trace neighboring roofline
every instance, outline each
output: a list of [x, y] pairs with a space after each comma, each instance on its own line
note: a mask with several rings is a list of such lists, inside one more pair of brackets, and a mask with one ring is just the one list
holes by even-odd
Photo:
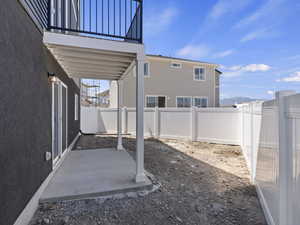
[[158, 58], [168, 60], [172, 60], [185, 62], [194, 63], [204, 64], [211, 65], [216, 67], [220, 66], [218, 64], [206, 62], [195, 60], [180, 58], [174, 57], [170, 57], [166, 56], [158, 55], [147, 54], [146, 57], [154, 58]]
[[214, 70], [217, 72], [221, 74], [220, 75], [224, 73], [217, 69]]
[[110, 90], [108, 89], [106, 90], [101, 92], [96, 95], [104, 97], [106, 96], [109, 96]]
[[93, 85], [89, 85], [82, 82], [81, 85], [86, 87], [89, 88], [97, 88], [101, 86]]

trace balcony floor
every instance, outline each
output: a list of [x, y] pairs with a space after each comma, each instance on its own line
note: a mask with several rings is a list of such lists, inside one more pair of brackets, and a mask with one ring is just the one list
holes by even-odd
[[66, 72], [71, 77], [92, 79], [115, 80], [121, 79], [125, 75], [131, 70], [135, 62], [136, 58], [145, 58], [144, 45], [137, 43], [131, 43], [123, 41], [117, 41], [94, 38], [94, 37], [83, 36], [70, 34], [45, 31], [43, 39], [45, 45]]
[[118, 151], [109, 147], [108, 149], [100, 149], [84, 151], [71, 151], [61, 166], [57, 171], [42, 195], [40, 202], [51, 202], [56, 201], [89, 198], [104, 196], [152, 188], [152, 182], [148, 179], [143, 183], [134, 183], [135, 171], [135, 162], [126, 151]]

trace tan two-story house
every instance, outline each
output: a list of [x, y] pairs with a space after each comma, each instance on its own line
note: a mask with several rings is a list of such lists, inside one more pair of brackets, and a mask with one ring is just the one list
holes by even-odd
[[[144, 72], [145, 78], [144, 83], [145, 107], [158, 107], [162, 108], [167, 107], [176, 107], [180, 108], [187, 107], [219, 107], [219, 78], [222, 73], [217, 69], [218, 65], [216, 64], [191, 60], [168, 57], [157, 55], [147, 55], [147, 61], [144, 67]], [[128, 107], [135, 107], [135, 73], [130, 73], [123, 79], [123, 90], [125, 90], [122, 98], [123, 106]], [[117, 96], [118, 86], [116, 82], [111, 82], [110, 89], [110, 108], [117, 108]]]

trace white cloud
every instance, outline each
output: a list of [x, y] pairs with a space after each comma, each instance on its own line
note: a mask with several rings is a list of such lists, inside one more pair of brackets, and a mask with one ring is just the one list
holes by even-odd
[[273, 95], [275, 94], [274, 91], [270, 90], [266, 92], [268, 93], [266, 94]]
[[285, 58], [287, 60], [292, 60], [290, 61], [296, 60], [300, 60], [300, 54], [298, 55], [296, 55]]
[[228, 50], [221, 52], [216, 53], [213, 57], [214, 58], [223, 58], [230, 55], [234, 53], [234, 51], [235, 50], [231, 49], [229, 50]]
[[242, 71], [226, 71], [224, 72], [223, 73], [223, 77], [231, 78], [232, 77], [237, 77], [241, 75], [242, 73]]
[[218, 0], [216, 4], [213, 7], [208, 16], [206, 20], [209, 21], [217, 20], [225, 16], [226, 15], [235, 13], [245, 8], [250, 2], [250, 0], [237, 0], [239, 1], [233, 0]]
[[224, 23], [225, 19], [231, 19], [241, 11], [247, 7], [253, 0], [215, 0], [215, 3], [216, 2], [208, 12], [209, 13], [205, 13], [205, 19], [201, 18], [202, 13], [198, 14], [200, 15], [199, 21], [203, 21], [197, 29], [194, 35], [191, 36], [191, 42], [196, 42], [203, 39], [205, 35], [212, 32], [216, 32], [219, 28], [221, 26], [220, 23]]
[[277, 82], [300, 82], [300, 71], [299, 71], [297, 72], [296, 72], [292, 74], [288, 77], [282, 78], [277, 80]]
[[247, 34], [239, 41], [244, 42], [245, 42], [253, 40], [263, 36], [266, 34], [265, 31], [266, 30], [255, 30], [257, 31], [253, 31]]
[[274, 37], [278, 35], [278, 32], [272, 31], [269, 27], [269, 29], [264, 28], [262, 29], [258, 29], [251, 32], [245, 35], [240, 41], [243, 42], [251, 41], [257, 39], [267, 38]]
[[279, 17], [284, 17], [281, 15], [276, 15], [281, 12], [283, 11], [279, 9], [283, 9], [284, 4], [285, 0], [267, 0], [265, 4], [264, 4], [250, 15], [246, 17], [241, 20], [233, 27], [238, 28], [239, 28], [247, 26], [252, 24], [255, 22], [260, 22], [260, 23], [264, 22], [268, 22], [268, 23], [278, 19], [282, 19]]
[[180, 49], [176, 52], [176, 55], [180, 57], [184, 57], [194, 59], [198, 59], [203, 57], [207, 57], [210, 53], [211, 51], [209, 47], [203, 44], [196, 45], [190, 44]]
[[174, 20], [177, 16], [179, 12], [178, 13], [178, 9], [173, 7], [168, 7], [170, 8], [167, 8], [162, 11], [154, 13], [151, 17], [148, 17], [144, 24], [145, 28], [146, 35], [150, 36], [154, 36], [159, 33], [165, 30], [172, 24]]
[[251, 64], [249, 65], [248, 65], [242, 68], [242, 70], [246, 71], [247, 72], [257, 72], [261, 71], [262, 72], [267, 71], [271, 69], [271, 67], [265, 64]]
[[228, 68], [228, 69], [232, 71], [236, 71], [241, 70], [242, 66], [240, 65], [234, 65], [236, 66], [232, 66]]
[[226, 66], [221, 64], [220, 66], [219, 64], [219, 69], [224, 70], [227, 68]]
[[245, 73], [250, 72], [252, 73], [257, 72], [265, 72], [270, 70], [272, 68], [268, 65], [264, 64], [251, 64], [243, 66], [239, 65], [231, 66], [232, 67], [227, 67], [226, 71], [223, 74], [224, 77], [235, 77], [240, 76]]
[[194, 59], [199, 59], [204, 57], [217, 58], [223, 58], [232, 54], [236, 51], [232, 49], [230, 49], [225, 51], [214, 53], [210, 47], [204, 44], [189, 44], [185, 46], [177, 51], [176, 54], [178, 57], [182, 57]]

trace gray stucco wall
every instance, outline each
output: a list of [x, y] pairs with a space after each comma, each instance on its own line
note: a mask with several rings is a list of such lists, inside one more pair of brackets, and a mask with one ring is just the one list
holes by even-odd
[[[1, 98], [0, 111], [0, 195], [1, 202], [0, 207], [0, 225], [12, 225], [41, 184], [52, 170], [52, 161], [45, 161], [45, 152], [51, 152], [52, 148], [51, 143], [51, 86], [48, 80], [47, 73], [50, 69], [58, 75], [69, 87], [69, 95], [73, 96], [75, 92], [79, 93], [79, 89], [71, 79], [67, 78], [67, 76], [57, 63], [49, 54], [42, 42], [42, 35], [17, 0], [2, 0], [0, 10], [0, 19], [1, 23], [0, 36], [0, 94]], [[74, 137], [75, 133], [79, 131], [79, 127], [80, 121], [74, 122], [69, 115], [69, 141]], [[70, 115], [74, 114], [74, 97], [69, 97], [69, 103]]]
[[[208, 97], [208, 106], [212, 107], [216, 106], [215, 79], [216, 74], [215, 71], [215, 67], [211, 65], [190, 62], [176, 61], [182, 63], [182, 68], [171, 68], [170, 63], [175, 61], [171, 59], [169, 60], [158, 58], [148, 57], [148, 59], [150, 70], [150, 77], [145, 77], [145, 96], [150, 95], [154, 95], [167, 96], [167, 107], [176, 107], [176, 96], [201, 97]], [[124, 79], [124, 94], [123, 98], [124, 106], [129, 107], [135, 107], [135, 86], [136, 78], [134, 72], [133, 72]], [[194, 67], [196, 66], [204, 67], [206, 72], [206, 81], [194, 81]], [[117, 86], [114, 83], [111, 87], [111, 108], [116, 107]]]

